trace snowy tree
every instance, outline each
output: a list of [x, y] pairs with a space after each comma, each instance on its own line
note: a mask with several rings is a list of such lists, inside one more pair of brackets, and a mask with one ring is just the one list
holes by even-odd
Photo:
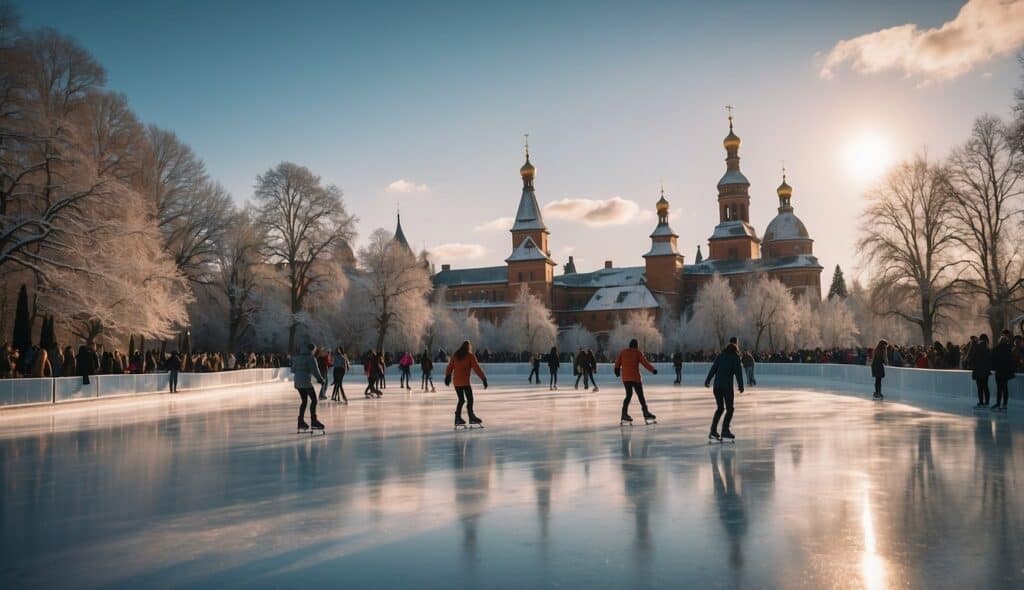
[[822, 302], [818, 310], [818, 314], [820, 325], [821, 343], [827, 348], [845, 348], [855, 346], [858, 340], [859, 330], [855, 322], [853, 313], [845, 298], [836, 297]]
[[557, 339], [559, 349], [568, 352], [576, 351], [582, 348], [588, 348], [597, 351], [597, 340], [594, 334], [580, 324], [574, 324], [573, 326], [559, 332]]
[[997, 117], [986, 115], [975, 120], [969, 140], [951, 154], [945, 178], [957, 227], [956, 239], [960, 242], [968, 270], [961, 278], [968, 293], [982, 296], [988, 304], [989, 330], [996, 335], [1012, 321], [1013, 305], [1021, 300], [1024, 289], [1024, 255], [1021, 250], [1024, 201], [1024, 147], [1012, 139], [1012, 128]]
[[866, 257], [866, 263], [874, 272], [880, 296], [878, 300], [886, 314], [899, 317], [918, 325], [923, 343], [930, 344], [936, 327], [951, 319], [950, 313], [958, 306], [957, 267], [961, 265], [953, 213], [953, 200], [945, 186], [944, 171], [929, 163], [923, 155], [895, 167], [880, 186], [867, 194], [869, 204], [863, 216], [859, 248]]
[[613, 356], [628, 346], [630, 340], [637, 338], [641, 351], [661, 351], [663, 338], [655, 323], [654, 318], [648, 313], [639, 311], [629, 313], [625, 321], [617, 320], [615, 325], [609, 333], [608, 342], [609, 350]]
[[427, 297], [432, 287], [426, 268], [407, 248], [395, 240], [391, 232], [378, 228], [371, 235], [368, 244], [358, 252], [358, 258], [362, 269], [366, 274], [366, 280], [361, 286], [366, 289], [371, 305], [377, 337], [375, 346], [377, 350], [383, 350], [388, 341], [389, 332], [400, 328], [403, 332], [403, 337], [392, 341], [407, 347], [418, 346], [420, 340], [430, 323], [430, 307], [427, 302]]
[[354, 219], [346, 213], [339, 189], [333, 185], [323, 186], [320, 178], [306, 168], [286, 161], [257, 177], [255, 197], [258, 208], [258, 222], [267, 237], [264, 250], [269, 262], [283, 264], [288, 280], [289, 308], [293, 318], [289, 326], [288, 350], [295, 353], [297, 321], [304, 311], [308, 294], [326, 277], [316, 270], [322, 266], [317, 263], [331, 257], [336, 246], [352, 239], [354, 232]]
[[806, 296], [800, 296], [795, 303], [795, 316], [797, 320], [793, 336], [792, 348], [810, 350], [822, 347], [821, 326], [818, 312]]
[[740, 313], [732, 290], [728, 282], [716, 273], [711, 280], [699, 289], [692, 306], [692, 315], [687, 328], [694, 333], [692, 337], [704, 348], [708, 347], [723, 348], [729, 339], [740, 326]]
[[837, 263], [834, 272], [827, 298], [831, 300], [835, 297], [846, 298], [848, 294], [846, 283], [842, 270]]
[[786, 286], [780, 281], [762, 275], [748, 283], [737, 303], [742, 312], [750, 334], [754, 350], [762, 350], [762, 340], [767, 340], [770, 350], [778, 350], [778, 345], [790, 342], [797, 324], [796, 311], [792, 295]]
[[[511, 335], [502, 328], [489, 320], [482, 320], [478, 323], [480, 335], [480, 339], [479, 343], [474, 342], [474, 347], [480, 350], [485, 349], [500, 351], [512, 350], [517, 346], [513, 343], [509, 343]], [[445, 349], [450, 353], [455, 349]]]
[[468, 340], [478, 347], [485, 347], [481, 340], [480, 321], [467, 310], [453, 310], [446, 303], [446, 292], [443, 288], [434, 293], [434, 299], [431, 309], [432, 323], [426, 335], [426, 344], [431, 350], [442, 349], [449, 351], [455, 351], [463, 340]]
[[239, 342], [251, 329], [255, 314], [258, 308], [256, 293], [260, 283], [261, 259], [261, 249], [265, 239], [260, 226], [255, 223], [252, 215], [247, 209], [234, 213], [228, 228], [223, 234], [218, 244], [217, 259], [218, 280], [217, 287], [226, 302], [227, 346], [229, 351], [237, 351]]
[[506, 332], [508, 351], [519, 352], [527, 351], [533, 353], [546, 349], [555, 344], [557, 336], [557, 327], [547, 306], [536, 296], [529, 291], [528, 287], [523, 284], [508, 314], [501, 323], [501, 328]]

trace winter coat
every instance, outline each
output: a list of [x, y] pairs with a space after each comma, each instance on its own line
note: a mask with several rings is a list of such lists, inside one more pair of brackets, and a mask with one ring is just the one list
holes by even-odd
[[164, 363], [165, 368], [169, 371], [180, 371], [182, 364], [180, 356], [176, 355], [171, 355]]
[[683, 358], [682, 354], [677, 352], [673, 355], [672, 359], [673, 367], [678, 370], [682, 368], [683, 364]]
[[460, 360], [454, 354], [448, 363], [446, 370], [446, 378], [450, 376], [454, 387], [466, 387], [470, 385], [471, 373], [475, 373], [482, 381], [486, 381], [486, 376], [478, 363], [476, 356], [472, 353], [468, 353]]
[[741, 391], [744, 390], [742, 365], [740, 358], [736, 353], [727, 348], [727, 349], [717, 356], [710, 369], [705, 381], [705, 386], [708, 386], [714, 378], [714, 389], [718, 391], [733, 391], [733, 378]]
[[987, 380], [991, 372], [992, 366], [992, 353], [988, 346], [980, 342], [974, 346], [972, 356], [972, 378], [975, 380]]
[[874, 354], [871, 365], [872, 377], [875, 378], [885, 378], [885, 360], [883, 356], [884, 355]]
[[588, 369], [592, 372], [596, 372], [597, 368], [597, 360], [595, 355], [593, 351], [589, 351], [585, 354], [587, 355]]
[[742, 366], [746, 368], [753, 368], [755, 365], [755, 360], [753, 356], [750, 352], [744, 352], [741, 359]]
[[1014, 377], [1015, 373], [1015, 361], [1013, 353], [1012, 346], [1009, 341], [1003, 340], [996, 346], [991, 355], [991, 364], [997, 380], [1008, 380]]
[[641, 374], [639, 369], [641, 365], [646, 368], [649, 372], [656, 374], [657, 370], [646, 358], [642, 352], [636, 348], [626, 348], [620, 352], [613, 368], [621, 374], [621, 379], [623, 383], [632, 382], [642, 382]]
[[424, 354], [421, 360], [420, 365], [421, 369], [423, 373], [428, 373], [432, 372], [433, 368], [433, 362], [428, 354]]
[[[95, 351], [87, 348], [83, 348], [79, 352], [78, 356], [76, 360], [77, 372], [79, 376], [86, 377], [90, 375], [95, 374], [100, 365], [98, 357]], [[83, 381], [86, 383], [89, 381]]]
[[319, 369], [317, 361], [307, 351], [296, 355], [292, 360], [293, 385], [297, 389], [306, 389], [313, 388], [312, 380], [314, 379], [319, 383], [323, 382], [324, 378]]
[[549, 353], [546, 357], [546, 361], [550, 371], [556, 373], [560, 365], [558, 355], [554, 355]]

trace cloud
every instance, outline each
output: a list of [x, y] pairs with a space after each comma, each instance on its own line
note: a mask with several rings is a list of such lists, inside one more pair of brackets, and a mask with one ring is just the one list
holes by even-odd
[[472, 231], [477, 232], [507, 231], [511, 228], [514, 222], [514, 217], [500, 217], [474, 227]]
[[451, 243], [440, 245], [430, 249], [429, 252], [432, 257], [438, 260], [448, 262], [446, 261], [465, 259], [471, 260], [481, 258], [485, 256], [487, 251], [484, 246], [477, 244]]
[[389, 184], [386, 188], [386, 192], [397, 193], [420, 193], [427, 192], [431, 189], [425, 184], [418, 184], [414, 182], [403, 179], [399, 179]]
[[853, 70], [862, 74], [872, 74], [892, 70], [902, 71], [906, 77], [920, 77], [924, 83], [955, 78], [998, 56], [1007, 54], [1024, 44], [1024, 2], [999, 0], [969, 0], [960, 10], [956, 17], [938, 28], [921, 29], [915, 24], [906, 24], [881, 30], [838, 42], [826, 56], [819, 75], [826, 79], [833, 78], [835, 68], [848, 62]]
[[543, 215], [553, 218], [579, 222], [589, 226], [621, 225], [632, 221], [640, 211], [638, 204], [633, 201], [616, 196], [603, 200], [596, 200], [581, 198], [567, 198], [549, 203], [543, 207]]

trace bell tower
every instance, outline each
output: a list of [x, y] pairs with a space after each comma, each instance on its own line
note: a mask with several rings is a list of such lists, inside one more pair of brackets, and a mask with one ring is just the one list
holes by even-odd
[[512, 253], [506, 260], [508, 274], [509, 296], [512, 297], [518, 292], [520, 284], [526, 283], [533, 293], [550, 305], [551, 289], [554, 277], [555, 262], [551, 259], [548, 241], [549, 233], [543, 220], [534, 189], [535, 168], [530, 161], [527, 133], [525, 147], [526, 161], [520, 170], [523, 186], [521, 197], [513, 226], [510, 231], [512, 236]]
[[709, 258], [717, 260], [737, 260], [758, 258], [760, 241], [754, 229], [749, 222], [749, 207], [750, 203], [749, 190], [750, 183], [740, 170], [740, 159], [738, 153], [741, 142], [740, 138], [734, 133], [732, 111], [732, 105], [726, 107], [729, 113], [729, 133], [722, 142], [727, 154], [726, 160], [727, 170], [717, 185], [720, 221], [709, 241]]
[[645, 263], [645, 279], [647, 287], [654, 295], [662, 297], [670, 302], [673, 307], [678, 307], [684, 259], [678, 250], [677, 244], [678, 236], [669, 225], [669, 203], [662, 188], [660, 198], [656, 205], [658, 224], [650, 236], [652, 248], [644, 255]]

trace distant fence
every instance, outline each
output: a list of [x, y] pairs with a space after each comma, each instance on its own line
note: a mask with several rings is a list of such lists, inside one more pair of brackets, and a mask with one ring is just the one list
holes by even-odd
[[[152, 395], [168, 391], [168, 375], [164, 373], [90, 376], [90, 384], [84, 385], [81, 377], [0, 380], [0, 407], [42, 405], [111, 397]], [[780, 387], [826, 388], [870, 394], [874, 385], [869, 366], [860, 365], [779, 363], [758, 363], [755, 370], [759, 384]], [[975, 384], [969, 371], [886, 367], [886, 378], [882, 387], [888, 398], [894, 400], [947, 400], [976, 399]], [[290, 368], [250, 369], [211, 373], [180, 373], [178, 386], [181, 391], [210, 389], [227, 386], [275, 382], [290, 379]], [[529, 363], [483, 363], [487, 375], [521, 377], [524, 382], [531, 369]], [[711, 363], [684, 363], [683, 379], [685, 385], [701, 385]], [[646, 381], [657, 384], [669, 383], [675, 378], [671, 363], [654, 363], [660, 373], [656, 376], [644, 376]], [[608, 385], [615, 379], [611, 364], [603, 363], [598, 366], [597, 379], [599, 384]], [[1010, 397], [1024, 400], [1024, 375], [1010, 382]], [[562, 387], [572, 382], [572, 366], [564, 362], [559, 370]], [[363, 378], [361, 366], [354, 366], [347, 377], [354, 382]], [[436, 363], [434, 374], [437, 380], [443, 379], [444, 363]], [[540, 374], [542, 383], [547, 383], [548, 367], [542, 363]], [[398, 367], [392, 366], [388, 372], [389, 378], [397, 379]], [[989, 378], [994, 402], [995, 389], [994, 378]], [[419, 367], [413, 367], [413, 377], [418, 379]]]
[[[54, 404], [83, 400], [127, 396], [153, 395], [167, 392], [169, 388], [169, 375], [165, 373], [148, 373], [146, 374], [98, 375], [90, 376], [88, 384], [84, 384], [82, 377], [38, 378], [0, 380], [0, 407]], [[179, 373], [178, 389], [182, 391], [208, 389], [236, 385], [266, 383], [288, 379], [291, 375], [290, 368], [249, 369], [212, 373]]]

